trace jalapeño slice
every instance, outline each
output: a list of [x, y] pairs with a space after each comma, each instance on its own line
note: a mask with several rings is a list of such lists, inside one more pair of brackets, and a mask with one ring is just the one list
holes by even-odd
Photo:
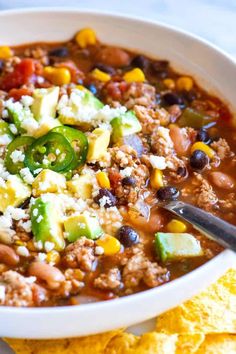
[[41, 137], [34, 142], [26, 151], [25, 164], [33, 173], [37, 168], [50, 169], [56, 172], [65, 171], [69, 170], [71, 162], [75, 159], [75, 153], [73, 149], [67, 139], [60, 134], [55, 132], [49, 132], [49, 133]]
[[68, 140], [75, 152], [75, 158], [71, 163], [70, 167], [68, 168], [72, 170], [80, 166], [85, 163], [88, 150], [88, 142], [87, 138], [85, 134], [79, 130], [70, 127], [64, 126], [58, 126], [53, 129], [52, 132], [56, 132], [61, 134]]
[[19, 159], [19, 161], [15, 162], [13, 162], [12, 156], [11, 156], [14, 151], [21, 151], [23, 155], [24, 154], [28, 148], [35, 140], [33, 137], [27, 136], [16, 137], [7, 147], [7, 150], [5, 158], [5, 165], [7, 169], [11, 174], [15, 174], [19, 173], [20, 170], [25, 167], [24, 160]]

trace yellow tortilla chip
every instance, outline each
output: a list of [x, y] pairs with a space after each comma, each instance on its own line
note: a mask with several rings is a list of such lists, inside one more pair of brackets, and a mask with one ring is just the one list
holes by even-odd
[[123, 333], [114, 337], [107, 346], [104, 354], [165, 354], [175, 354], [177, 335], [168, 335], [161, 333], [151, 332], [141, 335], [143, 336], [139, 337], [129, 333]]
[[204, 341], [205, 339], [205, 335], [203, 334], [188, 334], [184, 335], [179, 335], [178, 338], [176, 352], [174, 353], [179, 354], [192, 354], [196, 352]]
[[168, 333], [172, 334], [177, 333], [187, 334], [192, 333], [236, 333], [236, 269], [231, 269], [213, 285], [209, 286], [207, 290], [187, 301], [183, 304], [165, 313], [157, 318], [157, 324], [156, 328], [158, 332]]
[[79, 338], [61, 339], [57, 340], [32, 340], [12, 339], [4, 338], [4, 339], [14, 351], [17, 354], [104, 354], [104, 351], [107, 345], [112, 338], [123, 330], [117, 330], [115, 331], [109, 332], [92, 336], [83, 337]]
[[236, 335], [224, 334], [213, 334], [211, 335], [207, 335], [205, 340], [196, 353], [197, 354], [235, 354], [236, 352]]

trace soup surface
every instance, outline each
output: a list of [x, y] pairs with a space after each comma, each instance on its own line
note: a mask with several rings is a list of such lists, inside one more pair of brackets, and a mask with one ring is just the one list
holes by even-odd
[[209, 260], [222, 250], [220, 246], [201, 235], [188, 224], [160, 208], [160, 202], [179, 199], [195, 205], [231, 223], [236, 224], [235, 192], [236, 140], [230, 112], [220, 98], [211, 95], [191, 77], [175, 72], [168, 61], [154, 59], [123, 49], [100, 43], [92, 29], [83, 29], [77, 33], [73, 39], [64, 43], [35, 43], [12, 48], [0, 47], [0, 243], [0, 305], [25, 307], [73, 305], [117, 298], [159, 286], [189, 272]]

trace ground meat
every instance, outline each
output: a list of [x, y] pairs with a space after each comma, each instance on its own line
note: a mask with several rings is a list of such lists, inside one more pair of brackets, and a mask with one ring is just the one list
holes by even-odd
[[168, 128], [160, 127], [151, 133], [151, 145], [153, 152], [154, 152], [159, 156], [165, 156], [163, 157], [172, 156], [174, 153], [174, 146], [172, 141], [170, 137], [169, 130]]
[[217, 208], [218, 199], [212, 187], [207, 180], [203, 178], [200, 174], [195, 174], [196, 178], [199, 183], [199, 185], [195, 190], [194, 192], [196, 197], [196, 202], [197, 206], [207, 211], [212, 211], [212, 210]]
[[27, 48], [24, 53], [26, 57], [30, 57], [39, 60], [40, 63], [44, 65], [48, 65], [49, 63], [49, 58], [47, 54], [47, 51], [40, 47], [37, 47], [33, 49], [29, 48]]
[[219, 139], [219, 140], [212, 143], [211, 146], [216, 152], [220, 159], [222, 160], [226, 158], [233, 157], [234, 155], [234, 154], [231, 150], [226, 140], [222, 138]]
[[94, 241], [89, 239], [85, 237], [82, 237], [77, 241], [67, 246], [64, 252], [62, 259], [63, 264], [67, 267], [74, 268], [78, 268], [82, 270], [87, 272], [91, 270], [92, 268], [93, 262], [95, 259], [94, 250], [95, 252], [95, 245]]
[[135, 111], [137, 117], [142, 125], [142, 131], [144, 134], [148, 134], [152, 133], [154, 129], [161, 125], [167, 126], [170, 122], [170, 116], [168, 112], [163, 108], [158, 108], [154, 109], [145, 107], [140, 105], [135, 105], [134, 108], [134, 113]]
[[113, 164], [115, 164], [119, 167], [123, 168], [127, 167], [131, 167], [135, 165], [138, 162], [137, 153], [131, 146], [127, 145], [122, 145], [122, 146], [109, 149], [109, 153], [110, 152]]
[[46, 291], [34, 283], [34, 277], [27, 278], [14, 271], [10, 270], [2, 274], [0, 278], [0, 286], [3, 286], [5, 289], [5, 295], [0, 298], [0, 305], [10, 306], [23, 307], [37, 306], [41, 302], [46, 300]]
[[111, 268], [107, 273], [103, 273], [98, 276], [94, 281], [94, 285], [97, 289], [98, 288], [105, 290], [113, 290], [119, 288], [121, 285], [121, 276], [120, 272], [118, 268]]
[[122, 274], [122, 280], [125, 286], [128, 290], [128, 292], [132, 293], [132, 289], [138, 286], [142, 281], [149, 287], [155, 287], [168, 280], [169, 276], [167, 269], [160, 266], [155, 262], [151, 262], [145, 255], [141, 247], [137, 247], [132, 250], [133, 254], [122, 260], [122, 263], [124, 266]]

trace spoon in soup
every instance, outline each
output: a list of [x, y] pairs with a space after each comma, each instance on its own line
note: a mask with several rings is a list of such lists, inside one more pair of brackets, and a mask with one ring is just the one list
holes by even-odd
[[232, 250], [236, 252], [236, 227], [229, 223], [205, 211], [194, 206], [181, 201], [171, 201], [167, 202], [161, 203], [161, 207], [167, 210], [180, 217], [188, 222], [193, 225], [193, 227], [202, 233], [209, 238], [215, 241], [224, 247]]

